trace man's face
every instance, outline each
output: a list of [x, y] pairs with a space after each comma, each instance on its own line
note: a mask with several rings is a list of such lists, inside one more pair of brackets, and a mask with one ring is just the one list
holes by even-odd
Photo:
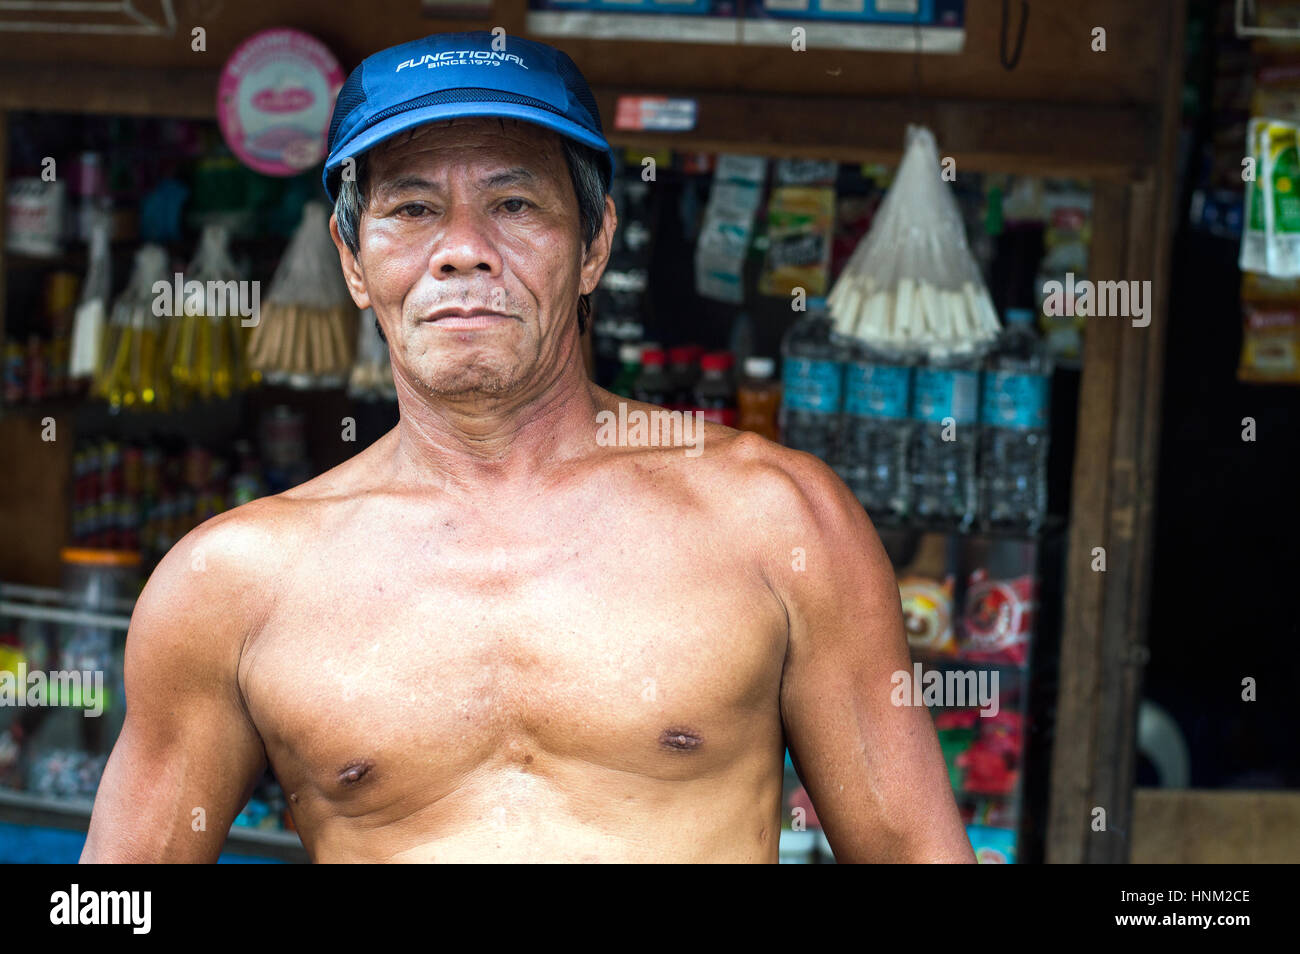
[[[614, 224], [613, 202], [607, 198], [605, 228], [584, 256], [577, 200], [558, 134], [528, 123], [494, 118], [468, 118], [427, 125], [368, 153], [368, 200], [359, 227], [359, 252], [354, 263], [336, 235], [349, 283], [358, 307], [372, 307], [387, 338], [395, 376], [429, 395], [446, 398], [495, 397], [524, 394], [547, 387], [575, 352], [577, 298], [594, 290], [608, 256]], [[457, 316], [456, 311], [486, 313]]]

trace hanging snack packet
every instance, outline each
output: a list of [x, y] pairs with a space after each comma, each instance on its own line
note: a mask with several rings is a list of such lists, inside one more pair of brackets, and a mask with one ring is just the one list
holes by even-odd
[[1242, 241], [1239, 258], [1239, 269], [1244, 272], [1268, 273], [1267, 251], [1267, 225], [1265, 207], [1268, 197], [1266, 186], [1268, 179], [1264, 172], [1264, 134], [1268, 125], [1267, 120], [1256, 117], [1249, 120], [1247, 136], [1247, 154], [1253, 161], [1254, 175], [1246, 184], [1245, 192]]
[[697, 295], [739, 305], [744, 301], [744, 265], [753, 236], [755, 215], [762, 202], [767, 163], [764, 157], [722, 154], [718, 160], [695, 251], [695, 278]]
[[962, 622], [962, 643], [959, 653], [963, 658], [973, 661], [1014, 664], [1023, 668], [1027, 663], [1036, 614], [1037, 594], [1037, 581], [1031, 574], [1011, 579], [991, 579], [986, 569], [981, 568], [970, 574]]
[[783, 186], [774, 190], [768, 209], [768, 244], [765, 265], [759, 279], [760, 294], [789, 297], [795, 287], [803, 287], [808, 297], [822, 297], [826, 291], [831, 246], [830, 242], [834, 216], [835, 193], [833, 188], [796, 186]]
[[1265, 203], [1267, 233], [1266, 252], [1268, 274], [1277, 277], [1291, 277], [1300, 275], [1300, 174], [1300, 155], [1297, 151], [1297, 125], [1274, 120], [1268, 120], [1264, 136], [1266, 189], [1272, 194]]
[[1244, 382], [1273, 384], [1300, 384], [1300, 278], [1278, 279], [1247, 272], [1243, 273], [1242, 292], [1243, 339], [1237, 378]]

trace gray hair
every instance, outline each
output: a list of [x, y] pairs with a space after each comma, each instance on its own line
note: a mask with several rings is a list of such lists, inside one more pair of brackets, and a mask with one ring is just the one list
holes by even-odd
[[[583, 144], [564, 136], [559, 136], [578, 204], [581, 243], [584, 255], [599, 234], [603, 223], [605, 207], [604, 168], [607, 160], [602, 154]], [[368, 153], [363, 153], [355, 158], [354, 174], [339, 182], [334, 210], [340, 235], [345, 245], [355, 257], [359, 252], [359, 232], [361, 216], [368, 203], [367, 185]], [[591, 308], [588, 293], [579, 297], [577, 313], [579, 334], [586, 332]]]

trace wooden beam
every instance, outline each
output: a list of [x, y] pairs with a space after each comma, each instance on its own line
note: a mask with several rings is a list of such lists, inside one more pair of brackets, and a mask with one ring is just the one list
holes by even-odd
[[205, 69], [151, 69], [111, 66], [39, 64], [18, 64], [5, 62], [0, 68], [0, 109], [206, 119], [215, 118], [218, 71]]
[[[1086, 3], [1033, 2], [1019, 62], [1013, 71], [1004, 70], [997, 59], [1002, 25], [1001, 0], [966, 0], [966, 45], [960, 54], [914, 54], [813, 48], [802, 52], [780, 47], [533, 37], [565, 49], [595, 87], [622, 84], [675, 90], [782, 91], [807, 97], [827, 95], [1057, 101], [1062, 103], [1155, 104], [1167, 51], [1161, 31], [1165, 11], [1182, 0], [1090, 0]], [[346, 70], [380, 49], [433, 33], [502, 26], [512, 35], [523, 34], [526, 0], [496, 0], [486, 22], [425, 18], [416, 0], [370, 0], [364, 3], [323, 3], [318, 0], [259, 0], [255, 3], [179, 3], [175, 36], [120, 37], [0, 31], [0, 63], [91, 64], [142, 69], [219, 69], [239, 43], [258, 30], [288, 26], [308, 31], [329, 46]], [[1092, 30], [1099, 26], [1107, 30], [1107, 51], [1092, 50]], [[206, 51], [192, 50], [191, 29], [206, 29]], [[1014, 38], [1020, 4], [1012, 3], [1009, 31]]]
[[0, 346], [6, 337], [7, 322], [7, 276], [8, 266], [6, 258], [7, 237], [6, 233], [5, 212], [7, 206], [8, 182], [8, 162], [9, 149], [8, 134], [9, 114], [0, 105]]
[[[1114, 321], [1088, 323], [1085, 330], [1077, 432], [1072, 482], [1073, 486], [1061, 637], [1059, 688], [1052, 760], [1046, 858], [1051, 863], [1082, 863], [1091, 816], [1092, 777], [1097, 743], [1095, 720], [1101, 676], [1099, 664], [1101, 652], [1103, 573], [1093, 570], [1095, 547], [1105, 548], [1109, 573], [1108, 516], [1110, 509], [1109, 465], [1113, 438], [1120, 330]], [[1123, 270], [1128, 204], [1127, 190], [1120, 185], [1104, 184], [1094, 189], [1089, 274], [1119, 276]]]
[[[1161, 160], [1152, 176], [1128, 187], [1123, 197], [1104, 184], [1095, 193], [1090, 279], [1150, 282], [1150, 325], [1134, 326], [1131, 318], [1090, 318], [1088, 322], [1072, 506], [1071, 535], [1061, 656], [1061, 687], [1054, 747], [1047, 857], [1052, 862], [1125, 862], [1132, 849], [1132, 796], [1136, 765], [1136, 727], [1144, 667], [1163, 360], [1168, 306], [1182, 59], [1171, 55], [1167, 68], [1158, 134]], [[1166, 26], [1171, 50], [1182, 50], [1183, 9], [1172, 8]], [[1091, 573], [1088, 554], [1094, 545], [1106, 548], [1106, 573]], [[1096, 832], [1090, 825], [1095, 808], [1106, 809], [1106, 830]]]
[[[1085, 853], [1086, 862], [1115, 863], [1126, 861], [1130, 850], [1132, 793], [1136, 752], [1136, 721], [1140, 698], [1140, 675], [1145, 659], [1144, 636], [1131, 626], [1134, 603], [1140, 598], [1134, 582], [1143, 575], [1137, 541], [1149, 535], [1150, 526], [1139, 526], [1137, 514], [1138, 458], [1149, 412], [1149, 391], [1145, 373], [1150, 343], [1149, 330], [1158, 323], [1154, 314], [1148, 327], [1135, 327], [1129, 318], [1095, 318], [1115, 324], [1119, 340], [1119, 356], [1116, 380], [1114, 419], [1108, 478], [1110, 485], [1107, 543], [1107, 572], [1103, 575], [1102, 618], [1097, 664], [1100, 674], [1096, 699], [1094, 760], [1090, 803], [1106, 808], [1106, 831], [1090, 831]], [[1155, 185], [1149, 182], [1131, 186], [1125, 265], [1119, 277], [1126, 281], [1151, 280]]]
[[1300, 857], [1300, 791], [1216, 791], [1156, 789], [1135, 790], [1132, 862], [1144, 864], [1288, 864]]
[[[943, 154], [955, 158], [958, 171], [997, 171], [1033, 175], [1089, 177], [1114, 181], [1134, 180], [1157, 154], [1151, 110], [1138, 106], [1067, 106], [1006, 102], [904, 102], [876, 98], [806, 97], [757, 92], [706, 92], [693, 95], [699, 107], [696, 131], [675, 134], [623, 132], [612, 129], [618, 96], [655, 94], [662, 91], [599, 87], [594, 91], [612, 143], [629, 148], [740, 152], [896, 164], [900, 158], [907, 123], [921, 123], [934, 131]], [[218, 73], [210, 70], [143, 69], [97, 66], [21, 66], [9, 64], [0, 67], [0, 109], [214, 119]]]
[[[628, 84], [668, 91], [721, 90], [740, 92], [780, 91], [801, 96], [874, 96], [902, 101], [910, 98], [1027, 101], [1051, 101], [1063, 104], [1158, 104], [1168, 50], [1162, 29], [1168, 11], [1182, 0], [1090, 0], [1086, 3], [1032, 2], [1021, 57], [1014, 71], [1000, 65], [1001, 0], [966, 0], [966, 44], [959, 54], [932, 54], [811, 48], [798, 52], [786, 46], [652, 42], [523, 34], [560, 47], [573, 59], [593, 86]], [[496, 0], [491, 22], [513, 34], [521, 32], [527, 0]], [[1106, 30], [1106, 51], [1094, 51], [1092, 31], [1099, 26]], [[1014, 43], [1019, 3], [1011, 3], [1010, 43]]]
[[925, 125], [934, 132], [942, 155], [954, 157], [959, 172], [1003, 172], [1054, 177], [1086, 177], [1111, 181], [1133, 181], [1156, 159], [1158, 142], [1153, 110], [1139, 106], [1070, 106], [1042, 103], [937, 101], [908, 102], [890, 99], [851, 97], [808, 97], [756, 92], [704, 92], [687, 94], [697, 102], [697, 128], [685, 133], [640, 133], [613, 129], [618, 95], [662, 95], [662, 90], [598, 88], [594, 91], [611, 143], [629, 148], [748, 152], [770, 155], [898, 164], [908, 123]]

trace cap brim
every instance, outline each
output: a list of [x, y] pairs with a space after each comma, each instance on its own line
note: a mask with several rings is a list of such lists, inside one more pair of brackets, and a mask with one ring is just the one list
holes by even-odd
[[337, 196], [330, 186], [330, 180], [347, 158], [357, 156], [405, 131], [440, 120], [478, 116], [513, 118], [538, 125], [578, 141], [605, 155], [608, 163], [605, 185], [607, 193], [611, 187], [615, 160], [611, 146], [599, 135], [564, 117], [532, 106], [503, 102], [457, 102], [420, 107], [400, 113], [376, 124], [344, 143], [337, 154], [328, 157], [323, 174], [323, 184], [332, 202]]

